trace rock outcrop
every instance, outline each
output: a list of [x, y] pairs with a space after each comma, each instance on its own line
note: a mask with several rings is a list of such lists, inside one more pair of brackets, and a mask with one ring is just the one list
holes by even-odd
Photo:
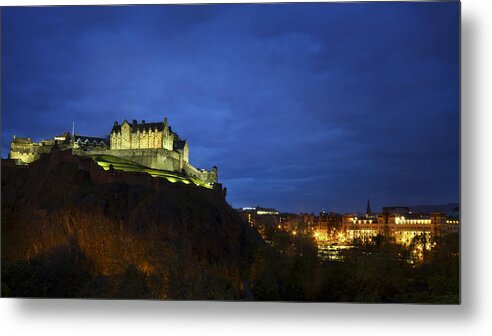
[[[58, 272], [50, 266], [62, 260], [76, 264], [83, 260], [87, 279], [80, 283], [92, 282], [94, 288], [85, 289], [71, 288], [59, 295], [120, 298], [133, 297], [163, 299], [242, 299], [245, 295], [243, 285], [247, 277], [247, 270], [256, 250], [263, 242], [255, 230], [250, 228], [225, 201], [222, 193], [190, 185], [176, 184], [145, 174], [105, 171], [90, 159], [71, 155], [70, 151], [54, 151], [26, 167], [13, 166], [6, 161], [2, 163], [2, 192], [1, 199], [2, 215], [2, 262], [6, 265], [1, 272], [8, 277], [2, 280], [2, 294], [9, 296], [33, 296], [56, 295], [48, 290], [44, 291], [36, 287], [31, 293], [25, 288], [20, 293], [12, 282], [18, 274], [19, 263], [23, 263], [23, 272], [29, 273], [34, 264]], [[56, 288], [64, 279], [55, 277], [45, 286]], [[145, 293], [139, 296], [132, 296], [137, 293]]]

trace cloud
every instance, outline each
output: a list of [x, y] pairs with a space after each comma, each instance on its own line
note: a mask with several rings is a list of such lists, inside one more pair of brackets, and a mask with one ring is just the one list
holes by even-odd
[[115, 120], [132, 119], [157, 121], [166, 116], [174, 130], [190, 142], [190, 161], [200, 167], [219, 166], [219, 176], [229, 189], [229, 200], [234, 206], [259, 204], [293, 211], [354, 210], [373, 194], [375, 207], [398, 200], [406, 204], [457, 201], [459, 180], [458, 146], [459, 116], [459, 3], [327, 3], [323, 4], [80, 7], [6, 8], [2, 11], [2, 114], [2, 157], [8, 153], [8, 143], [14, 134], [41, 139], [68, 130], [74, 120], [79, 134], [106, 135]]

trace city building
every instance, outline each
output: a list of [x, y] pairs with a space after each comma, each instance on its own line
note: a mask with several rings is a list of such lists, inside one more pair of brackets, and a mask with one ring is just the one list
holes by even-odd
[[310, 230], [313, 235], [318, 242], [333, 242], [336, 238], [339, 231], [341, 227], [342, 220], [342, 216], [340, 214], [332, 212], [325, 212], [323, 211], [319, 213], [319, 216], [309, 216], [309, 223], [312, 223], [311, 230]]
[[459, 219], [447, 219], [445, 214], [440, 212], [432, 212], [429, 214], [419, 214], [411, 213], [408, 207], [383, 207], [383, 213], [377, 214], [376, 218], [368, 218], [355, 214], [345, 214], [342, 218], [342, 223], [341, 232], [348, 241], [352, 241], [356, 239], [363, 241], [370, 241], [377, 236], [381, 236], [394, 239], [396, 243], [409, 245], [416, 236], [422, 236], [429, 242], [436, 236], [449, 233], [459, 232]]
[[239, 214], [250, 226], [255, 227], [263, 238], [268, 241], [271, 237], [274, 232], [280, 229], [281, 225], [281, 216], [279, 211], [275, 209], [271, 208], [263, 208], [258, 206], [256, 207], [244, 207], [237, 210]]

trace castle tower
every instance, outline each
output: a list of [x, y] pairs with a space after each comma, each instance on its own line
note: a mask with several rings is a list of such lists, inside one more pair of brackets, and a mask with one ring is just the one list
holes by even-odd
[[371, 216], [371, 209], [370, 202], [369, 198], [367, 202], [366, 213], [366, 219], [370, 214]]
[[173, 150], [174, 144], [174, 139], [171, 133], [170, 128], [168, 124], [167, 117], [164, 117], [163, 122], [163, 148], [169, 150]]

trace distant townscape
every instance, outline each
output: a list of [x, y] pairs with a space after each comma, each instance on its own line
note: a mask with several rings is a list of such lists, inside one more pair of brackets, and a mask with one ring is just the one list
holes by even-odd
[[371, 244], [378, 239], [390, 239], [396, 243], [406, 247], [412, 247], [415, 259], [421, 259], [425, 250], [431, 250], [435, 245], [436, 237], [459, 232], [460, 225], [459, 212], [459, 207], [457, 203], [433, 206], [419, 206], [411, 208], [406, 206], [391, 206], [383, 207], [380, 213], [373, 213], [368, 199], [366, 212], [362, 214], [351, 213], [341, 214], [334, 212], [320, 212], [319, 215], [304, 213], [298, 214], [282, 213], [273, 208], [253, 207], [246, 207], [238, 209], [239, 214], [250, 226], [255, 227], [267, 243], [276, 232], [287, 232], [294, 236], [299, 235], [306, 235], [311, 236], [317, 241], [319, 257], [337, 259], [341, 250], [353, 244]]

